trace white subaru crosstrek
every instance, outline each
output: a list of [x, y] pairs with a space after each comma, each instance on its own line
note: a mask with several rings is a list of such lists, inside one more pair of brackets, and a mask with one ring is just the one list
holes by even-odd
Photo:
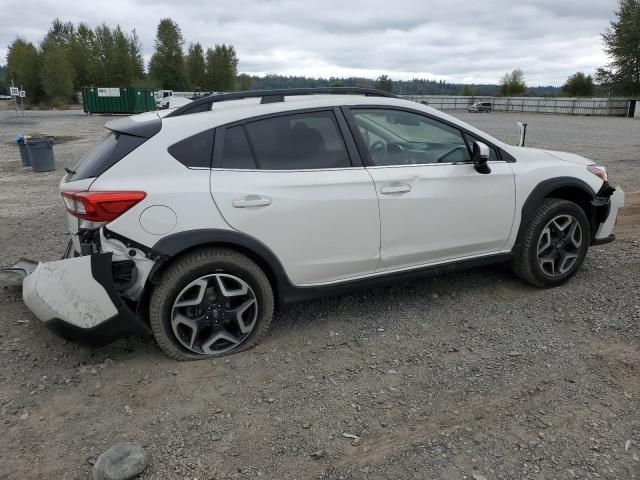
[[608, 185], [605, 168], [575, 154], [510, 146], [457, 119], [429, 107], [374, 90], [337, 88], [232, 93], [202, 98], [180, 108], [111, 121], [105, 126], [112, 132], [62, 179], [60, 187], [73, 239], [62, 261], [16, 265], [24, 275], [23, 301], [41, 321], [66, 336], [99, 345], [128, 334], [152, 334], [161, 348], [174, 359], [200, 359], [248, 349], [263, 338], [278, 304], [428, 273], [506, 261], [523, 280], [541, 287], [559, 286], [578, 271], [590, 245], [612, 242], [615, 219], [623, 203], [623, 192]]

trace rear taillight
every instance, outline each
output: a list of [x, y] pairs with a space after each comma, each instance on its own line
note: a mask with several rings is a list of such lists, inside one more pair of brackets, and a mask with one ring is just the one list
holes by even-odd
[[117, 191], [111, 192], [84, 191], [80, 192], [61, 192], [66, 207], [69, 213], [79, 218], [93, 222], [110, 222], [118, 217], [138, 203], [146, 197], [146, 192]]

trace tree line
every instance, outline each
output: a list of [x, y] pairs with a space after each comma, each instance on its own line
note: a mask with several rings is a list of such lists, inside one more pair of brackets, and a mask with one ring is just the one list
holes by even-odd
[[169, 19], [164, 19], [159, 22], [154, 48], [154, 52], [149, 63], [149, 78], [162, 88], [180, 91], [198, 90], [203, 91], [232, 91], [236, 89], [238, 59], [234, 46], [222, 44], [205, 50], [199, 42], [190, 43], [185, 54], [184, 49], [185, 41], [180, 28], [177, 23]]
[[235, 89], [238, 59], [233, 45], [218, 45], [205, 51], [200, 43], [192, 43], [184, 53], [184, 39], [178, 25], [170, 19], [162, 19], [158, 26], [153, 55], [149, 64], [149, 70], [145, 72], [141, 43], [135, 29], [130, 32], [124, 32], [118, 24], [114, 29], [104, 24], [92, 29], [85, 23], [74, 24], [55, 19], [47, 33], [38, 45], [18, 37], [8, 47], [7, 62], [0, 72], [0, 90], [7, 90], [12, 81], [26, 90], [29, 100], [35, 103], [43, 101], [51, 105], [70, 101], [83, 86], [151, 87], [178, 90], [230, 91]]
[[460, 84], [428, 79], [391, 80], [386, 74], [374, 79], [352, 77], [346, 78], [313, 78], [301, 76], [268, 75], [260, 77], [238, 72], [238, 57], [233, 45], [217, 45], [205, 49], [200, 42], [186, 44], [180, 27], [172, 19], [162, 19], [158, 25], [153, 53], [146, 73], [142, 56], [142, 47], [135, 30], [126, 33], [118, 26], [112, 28], [104, 24], [92, 29], [85, 23], [74, 24], [56, 19], [38, 45], [18, 37], [9, 45], [6, 65], [0, 68], [0, 93], [6, 93], [11, 80], [27, 91], [30, 100], [51, 102], [68, 101], [83, 86], [137, 86], [170, 89], [180, 91], [226, 91], [260, 89], [348, 86], [376, 88], [403, 95], [452, 95], [485, 96], [499, 95], [640, 96], [640, 0], [619, 0], [619, 7], [610, 26], [602, 36], [605, 50], [612, 62], [596, 70], [595, 78], [580, 71], [570, 76], [562, 87], [549, 86], [527, 87], [523, 71], [516, 69], [504, 75], [499, 84]]
[[36, 102], [45, 101], [52, 104], [69, 101], [82, 86], [95, 85], [133, 85], [144, 81], [144, 66], [139, 39], [135, 30], [126, 33], [118, 26], [111, 28], [105, 24], [100, 25], [93, 29], [84, 23], [75, 24], [55, 19], [41, 42], [37, 45], [22, 38], [16, 38], [8, 47], [5, 81], [9, 85], [12, 80], [23, 87], [31, 101]]

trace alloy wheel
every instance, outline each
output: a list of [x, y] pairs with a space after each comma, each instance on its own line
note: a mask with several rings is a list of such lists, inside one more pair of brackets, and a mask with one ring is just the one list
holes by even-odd
[[237, 348], [249, 337], [256, 324], [258, 316], [258, 305], [256, 295], [248, 283], [236, 276], [224, 272], [202, 276], [191, 282], [179, 293], [174, 301], [171, 313], [171, 326], [175, 336], [182, 346], [192, 352], [204, 355], [218, 355]]
[[580, 225], [577, 219], [571, 215], [567, 214], [563, 214], [555, 217], [546, 224], [539, 238], [537, 245], [537, 255], [538, 263], [542, 271], [547, 275], [553, 277], [558, 277], [563, 275], [574, 266], [579, 256], [583, 240], [583, 233]]

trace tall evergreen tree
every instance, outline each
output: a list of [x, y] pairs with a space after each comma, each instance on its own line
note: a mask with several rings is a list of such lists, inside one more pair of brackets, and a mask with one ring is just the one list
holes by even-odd
[[238, 76], [238, 90], [241, 91], [247, 91], [251, 89], [252, 84], [252, 80], [251, 76], [245, 73], [243, 73]]
[[55, 18], [44, 40], [51, 40], [55, 42], [65, 50], [69, 46], [75, 35], [75, 28], [72, 22], [62, 22], [59, 18]]
[[50, 39], [43, 44], [41, 79], [42, 86], [48, 103], [52, 105], [68, 101], [73, 96], [73, 68], [67, 57], [64, 47], [53, 40]]
[[1, 94], [5, 95], [9, 93], [7, 81], [6, 76], [6, 67], [4, 66], [0, 66], [0, 94]]
[[132, 81], [141, 81], [144, 77], [144, 63], [142, 55], [142, 45], [135, 29], [134, 28], [128, 38], [129, 44], [129, 58], [131, 69]]
[[615, 20], [611, 22], [610, 28], [602, 36], [604, 43], [604, 50], [611, 60], [609, 64], [597, 70], [595, 78], [614, 94], [619, 95], [625, 95], [640, 96], [640, 0], [620, 0]]
[[204, 87], [205, 67], [204, 51], [200, 42], [190, 43], [186, 60], [188, 77], [191, 90], [192, 89], [201, 89]]
[[39, 52], [32, 43], [20, 38], [18, 38], [8, 46], [6, 81], [9, 86], [13, 80], [16, 86], [22, 86], [30, 100], [37, 101], [41, 99], [43, 94], [40, 82], [40, 76], [41, 60]]
[[74, 90], [77, 91], [84, 86], [91, 86], [94, 82], [96, 72], [96, 68], [91, 48], [94, 42], [94, 35], [92, 30], [84, 23], [80, 23], [77, 27], [68, 49], [68, 58], [75, 72], [74, 85]]
[[236, 80], [238, 59], [235, 52], [235, 48], [231, 45], [214, 45], [216, 47], [207, 49], [206, 60], [206, 65], [205, 86], [207, 90], [219, 91], [224, 92], [234, 91]]
[[184, 42], [180, 28], [177, 23], [168, 18], [161, 20], [158, 26], [155, 44], [155, 50], [150, 61], [149, 68], [149, 74], [163, 89], [184, 90], [187, 86], [187, 78], [185, 64], [182, 50]]
[[94, 78], [95, 86], [110, 86], [113, 72], [111, 68], [118, 68], [112, 60], [114, 47], [114, 38], [112, 30], [106, 24], [102, 24], [94, 29], [94, 40], [91, 48], [93, 59], [95, 66], [95, 76]]

